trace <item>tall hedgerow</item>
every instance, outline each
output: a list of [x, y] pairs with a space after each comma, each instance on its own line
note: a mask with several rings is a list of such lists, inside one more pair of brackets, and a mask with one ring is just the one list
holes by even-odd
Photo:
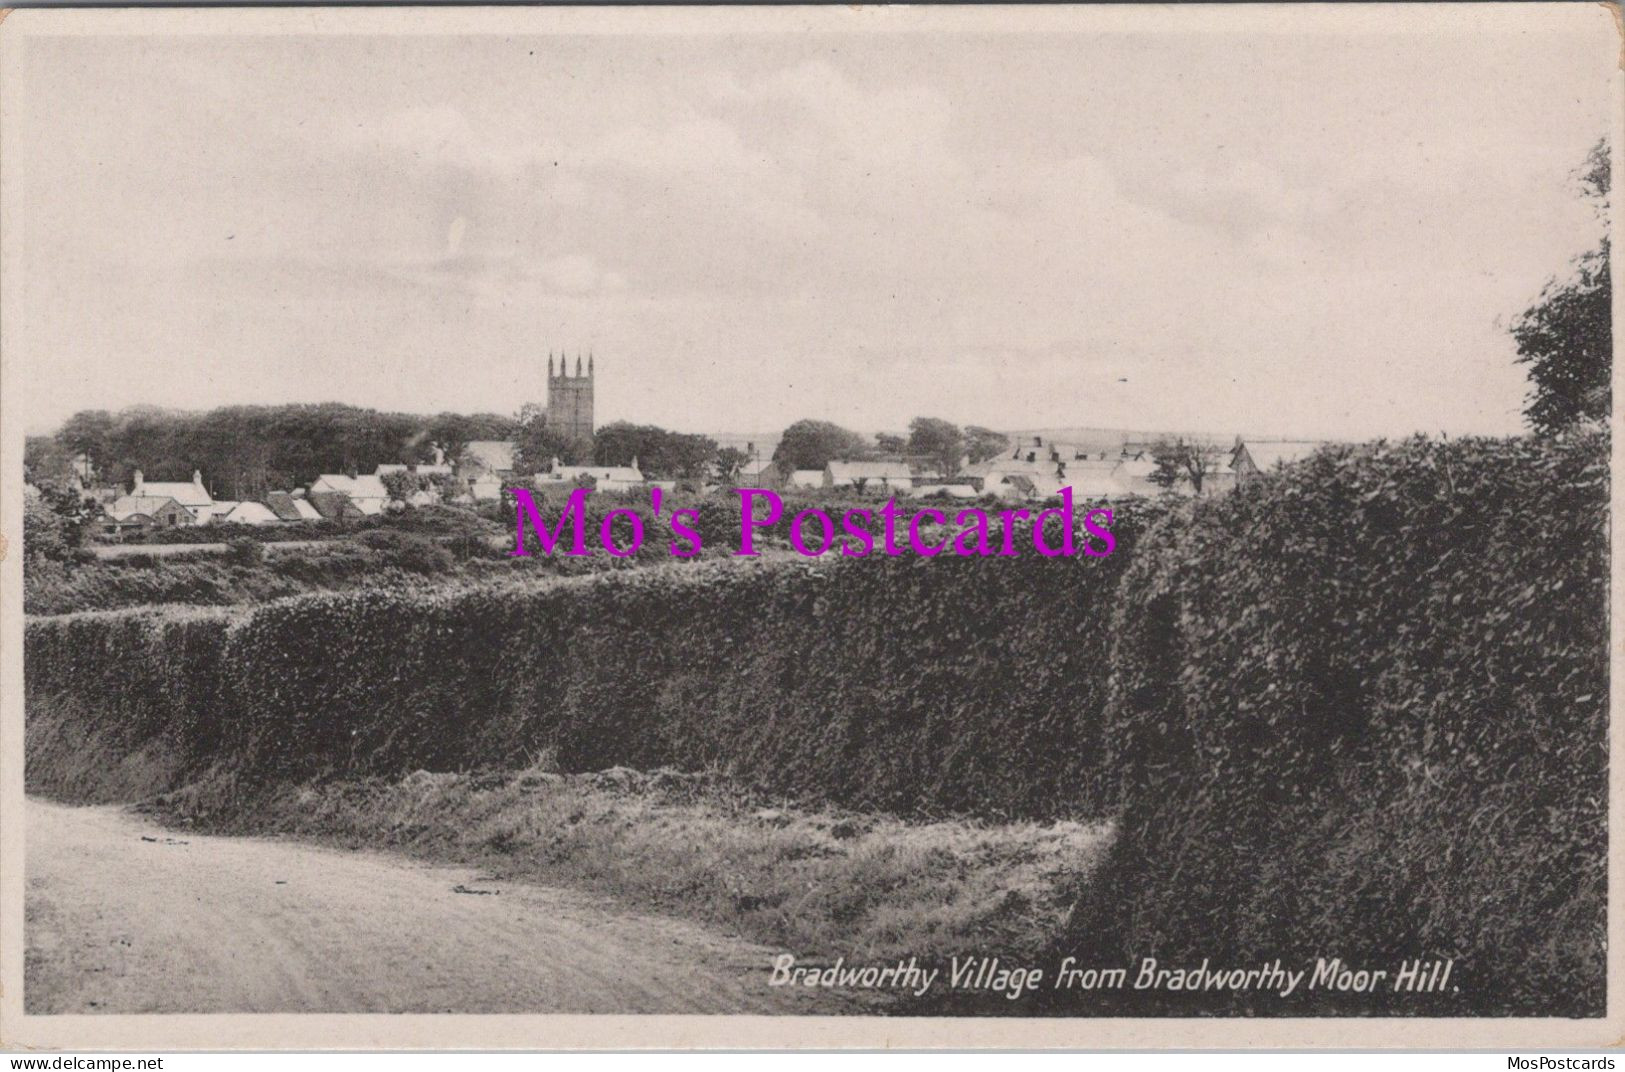
[[[1111, 596], [1123, 556], [1041, 558], [1030, 550], [1012, 559], [917, 558], [700, 564], [628, 570], [597, 579], [495, 584], [451, 590], [366, 590], [277, 601], [240, 614], [226, 632], [216, 666], [221, 703], [205, 747], [182, 736], [194, 766], [224, 760], [246, 777], [284, 779], [521, 764], [548, 750], [570, 769], [662, 765], [722, 769], [765, 792], [913, 813], [1038, 814], [1098, 810], [1099, 713], [1104, 704]], [[165, 616], [141, 612], [77, 618], [120, 638], [87, 651], [80, 674], [140, 711], [139, 723], [167, 721], [164, 693], [142, 678], [122, 688], [108, 662], [161, 645]], [[29, 674], [31, 712], [62, 707], [73, 690], [74, 673]], [[1125, 549], [1154, 507], [1121, 509], [1113, 531]], [[33, 648], [41, 660], [57, 660], [62, 626], [38, 624]]]
[[1295, 1004], [1262, 997], [1251, 1006], [1272, 1011], [1330, 1011], [1349, 1005], [1423, 1015], [1455, 1011], [1596, 1014], [1602, 1010], [1606, 887], [1608, 493], [1606, 440], [1592, 435], [1545, 447], [1528, 441], [1408, 442], [1331, 450], [1226, 498], [1196, 505], [1142, 540], [1124, 582], [1105, 737], [1120, 819], [1117, 843], [1071, 939], [1098, 957], [1250, 964], [1277, 957], [1311, 965], [1319, 956], [1392, 971], [1406, 957], [1455, 959], [1450, 992], [1432, 996], [1300, 994]]

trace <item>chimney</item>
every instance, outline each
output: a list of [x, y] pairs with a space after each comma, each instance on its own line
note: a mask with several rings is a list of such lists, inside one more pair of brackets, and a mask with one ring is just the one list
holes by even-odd
[[192, 476], [192, 483], [201, 488], [203, 484], [200, 470], [194, 469]]
[[134, 470], [132, 478], [132, 495], [137, 495], [141, 494], [144, 483], [144, 478], [141, 470], [138, 468]]

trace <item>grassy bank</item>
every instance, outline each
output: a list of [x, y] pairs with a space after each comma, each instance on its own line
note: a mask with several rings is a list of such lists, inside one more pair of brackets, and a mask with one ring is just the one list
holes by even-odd
[[891, 816], [758, 803], [718, 779], [672, 771], [613, 770], [571, 776], [544, 769], [488, 773], [415, 772], [401, 778], [250, 788], [229, 777], [206, 778], [147, 805], [167, 822], [215, 832], [289, 835], [345, 847], [387, 848], [436, 861], [474, 866], [504, 880], [527, 880], [591, 890], [640, 908], [696, 918], [792, 953], [802, 962], [892, 962], [914, 956], [933, 963], [968, 954], [1033, 959], [1055, 940], [1110, 835], [1106, 824], [946, 821], [910, 824]]

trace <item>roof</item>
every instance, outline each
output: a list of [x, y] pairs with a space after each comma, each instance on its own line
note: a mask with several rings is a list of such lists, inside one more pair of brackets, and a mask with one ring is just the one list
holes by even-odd
[[514, 470], [516, 462], [516, 445], [514, 441], [473, 440], [467, 443], [461, 454], [463, 465], [474, 465], [494, 472]]
[[307, 497], [309, 503], [322, 517], [330, 519], [365, 516], [346, 493], [333, 491], [312, 490]]
[[137, 494], [144, 497], [172, 498], [182, 505], [189, 507], [210, 505], [213, 501], [208, 492], [199, 484], [188, 482], [150, 482], [142, 481]]
[[833, 484], [851, 483], [862, 480], [880, 480], [908, 484], [912, 484], [912, 471], [908, 463], [897, 461], [859, 461], [855, 462], [831, 461], [826, 468]]
[[1247, 440], [1242, 443], [1254, 464], [1260, 471], [1267, 471], [1277, 466], [1300, 460], [1326, 444], [1322, 441], [1306, 440]]
[[294, 498], [293, 503], [299, 515], [299, 520], [321, 520], [321, 515], [313, 505], [306, 498]]
[[766, 458], [753, 458], [748, 460], [741, 466], [736, 480], [742, 480], [749, 479], [758, 480], [762, 478], [777, 479], [779, 471], [775, 463]]
[[1120, 463], [1116, 458], [1104, 460], [1092, 459], [1076, 459], [1064, 462], [1065, 473], [1053, 478], [1058, 485], [1055, 494], [1062, 487], [1071, 487], [1075, 496], [1081, 498], [1093, 498], [1124, 495], [1132, 493], [1132, 489], [1126, 478], [1127, 474], [1118, 474]]
[[1019, 474], [1004, 474], [1003, 478], [1006, 484], [1015, 489], [1024, 495], [1032, 495], [1036, 493], [1036, 486], [1030, 476]]
[[322, 474], [311, 486], [311, 491], [343, 492], [353, 500], [378, 499], [388, 499], [389, 493], [378, 474], [369, 474], [352, 477], [342, 474]]
[[[290, 521], [303, 520], [304, 516], [298, 508], [298, 504], [304, 501], [295, 499], [289, 492], [281, 491], [268, 493], [264, 500], [265, 504], [279, 520]], [[314, 516], [316, 512], [305, 503], [305, 505]]]
[[169, 495], [159, 495], [144, 494], [140, 495], [124, 495], [105, 508], [109, 516], [121, 520], [135, 514], [152, 516], [171, 503], [186, 509], [185, 505]]
[[822, 487], [824, 475], [823, 470], [795, 470], [791, 476], [791, 485], [798, 487]]
[[221, 518], [222, 521], [234, 523], [259, 524], [273, 523], [279, 520], [279, 515], [264, 503], [252, 501], [244, 501], [238, 503]]
[[643, 475], [638, 468], [607, 466], [574, 466], [558, 465], [552, 471], [553, 480], [570, 481], [583, 476], [589, 476], [598, 481], [619, 481], [636, 483], [644, 481]]
[[452, 466], [448, 464], [418, 464], [412, 465], [400, 463], [387, 463], [378, 465], [374, 475], [380, 477], [396, 473], [412, 472], [418, 475], [428, 476], [433, 475], [442, 475], [449, 476], [452, 472]]

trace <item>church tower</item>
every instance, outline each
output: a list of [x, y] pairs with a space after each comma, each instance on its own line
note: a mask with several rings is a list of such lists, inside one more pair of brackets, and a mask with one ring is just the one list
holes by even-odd
[[594, 433], [593, 358], [589, 353], [584, 374], [581, 358], [578, 352], [574, 376], [569, 374], [567, 358], [561, 355], [558, 373], [554, 374], [551, 352], [549, 356], [547, 393], [547, 422], [550, 427], [561, 431], [573, 439], [590, 439]]

